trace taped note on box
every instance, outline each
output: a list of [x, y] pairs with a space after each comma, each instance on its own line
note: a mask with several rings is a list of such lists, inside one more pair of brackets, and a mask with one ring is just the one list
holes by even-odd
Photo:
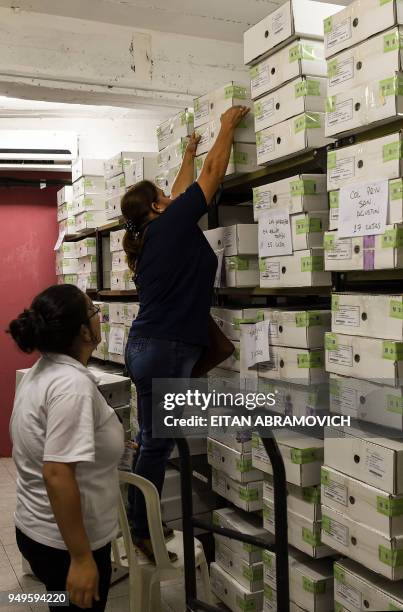
[[388, 180], [377, 181], [351, 185], [340, 189], [338, 232], [339, 237], [349, 237], [373, 235], [385, 233], [388, 206], [389, 192]]
[[258, 225], [259, 253], [259, 257], [268, 257], [286, 255], [292, 254], [292, 247], [290, 217], [288, 211], [284, 210], [275, 210], [277, 211], [268, 212], [260, 215]]
[[58, 251], [60, 248], [62, 244], [66, 234], [66, 230], [62, 230], [59, 234], [56, 244], [55, 243], [54, 251]]
[[270, 321], [262, 321], [255, 324], [244, 324], [240, 325], [242, 338], [242, 348], [245, 352], [245, 359], [247, 368], [251, 368], [257, 364], [270, 361], [269, 342], [269, 329]]
[[109, 353], [123, 355], [124, 349], [124, 343], [125, 331], [124, 327], [119, 327], [111, 327], [109, 337]]

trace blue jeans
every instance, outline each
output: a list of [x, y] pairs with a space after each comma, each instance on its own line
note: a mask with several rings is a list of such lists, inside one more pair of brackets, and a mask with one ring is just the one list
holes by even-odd
[[[154, 483], [161, 497], [167, 463], [174, 446], [173, 439], [153, 438], [152, 433], [152, 378], [189, 378], [195, 364], [198, 360], [202, 351], [200, 346], [188, 344], [183, 342], [149, 338], [134, 338], [129, 336], [125, 356], [126, 366], [129, 374], [136, 387], [137, 395], [139, 430], [137, 440], [139, 448], [133, 467], [133, 472], [145, 478]], [[145, 502], [143, 494], [136, 487], [129, 494], [129, 504], [128, 517], [133, 529], [134, 536], [141, 538], [149, 538], [149, 534]]]

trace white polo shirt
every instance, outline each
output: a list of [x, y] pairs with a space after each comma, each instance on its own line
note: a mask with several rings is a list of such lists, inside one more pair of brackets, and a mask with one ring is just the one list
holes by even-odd
[[113, 409], [109, 406], [98, 389], [95, 378], [86, 367], [74, 359], [62, 354], [47, 354], [42, 356], [23, 378], [17, 390], [11, 419], [10, 430], [13, 443], [13, 456], [17, 469], [17, 505], [15, 515], [15, 525], [26, 535], [37, 542], [59, 549], [66, 549], [51, 507], [42, 474], [43, 462], [77, 463], [76, 477], [80, 492], [84, 524], [92, 550], [97, 550], [112, 540], [118, 532], [118, 505], [119, 487], [117, 467], [124, 449], [124, 437], [123, 428]]

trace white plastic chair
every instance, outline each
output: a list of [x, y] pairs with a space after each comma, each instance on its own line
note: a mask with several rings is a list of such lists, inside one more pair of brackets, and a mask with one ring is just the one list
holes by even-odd
[[[155, 565], [136, 549], [132, 542], [131, 535], [124, 502], [122, 494], [120, 495], [119, 518], [129, 569], [129, 580], [130, 612], [159, 612], [161, 608], [161, 598], [160, 583], [166, 581], [177, 580], [183, 576], [184, 572], [183, 538], [181, 532], [175, 531], [174, 537], [168, 544], [170, 551], [178, 554], [178, 560], [172, 563], [169, 558], [163, 533], [159, 494], [154, 484], [144, 478], [129, 472], [119, 471], [120, 483], [126, 483], [134, 486], [141, 490], [145, 498], [148, 522], [155, 560]], [[200, 570], [204, 593], [204, 599], [209, 605], [213, 604], [208, 568], [203, 548], [200, 542], [195, 537], [195, 564]]]

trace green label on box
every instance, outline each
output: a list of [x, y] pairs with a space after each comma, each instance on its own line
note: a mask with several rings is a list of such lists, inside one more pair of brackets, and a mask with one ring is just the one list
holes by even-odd
[[238, 347], [236, 347], [233, 353], [233, 356], [236, 361], [240, 361], [240, 348]]
[[247, 152], [243, 151], [236, 150], [234, 153], [233, 159], [234, 163], [240, 165], [244, 165], [249, 163], [249, 156]]
[[378, 549], [378, 557], [381, 562], [389, 566], [394, 568], [403, 566], [403, 550], [392, 550], [380, 545]]
[[324, 271], [324, 258], [321, 256], [310, 256], [306, 257], [301, 257], [301, 272], [319, 272]]
[[321, 314], [314, 311], [302, 311], [295, 314], [296, 320], [296, 327], [308, 327], [322, 325], [323, 323]]
[[387, 162], [403, 158], [403, 146], [402, 148], [403, 141], [398, 140], [394, 142], [384, 145], [382, 150], [383, 158], [383, 162]]
[[337, 75], [338, 67], [338, 62], [337, 58], [334, 58], [327, 61], [327, 76], [329, 79], [336, 76]]
[[294, 131], [296, 134], [304, 130], [320, 128], [321, 126], [320, 116], [319, 113], [311, 113], [309, 114], [305, 113], [294, 120]]
[[237, 470], [242, 473], [244, 473], [252, 470], [252, 460], [244, 457], [242, 458], [237, 460], [236, 463]]
[[301, 59], [301, 54], [302, 56], [301, 50], [301, 46], [300, 44], [296, 44], [296, 45], [290, 48], [289, 51], [289, 63], [292, 63]]
[[389, 317], [394, 318], [402, 320], [403, 318], [403, 302], [398, 300], [390, 300]]
[[382, 6], [389, 3], [393, 1], [394, 0], [379, 0], [379, 5]]
[[327, 113], [331, 113], [335, 111], [336, 109], [336, 96], [328, 96], [326, 99], [326, 103], [325, 108]]
[[271, 507], [265, 504], [264, 503], [263, 510], [263, 516], [264, 518], [269, 519], [272, 517], [273, 513], [273, 511]]
[[387, 397], [387, 411], [390, 412], [398, 414], [403, 415], [403, 397], [399, 396], [389, 395]]
[[261, 440], [258, 434], [253, 433], [252, 436], [251, 446], [255, 449], [259, 449], [261, 445]]
[[328, 486], [330, 483], [330, 476], [328, 471], [322, 467], [321, 470], [321, 484], [325, 486]]
[[399, 516], [403, 515], [403, 499], [390, 498], [385, 496], [377, 496], [377, 512], [386, 516], [390, 517]]
[[396, 30], [396, 31], [390, 34], [388, 34], [384, 35], [383, 40], [383, 49], [384, 53], [397, 50], [401, 48], [400, 38], [399, 34], [399, 30]]
[[243, 599], [241, 596], [237, 595], [236, 598], [236, 603], [238, 608], [244, 612], [255, 612], [256, 610], [256, 600], [254, 599]]
[[242, 86], [234, 85], [229, 86], [225, 87], [224, 94], [225, 99], [235, 98], [238, 99], [243, 99], [241, 100], [247, 99], [248, 95], [247, 94], [247, 88]]
[[259, 65], [258, 65], [250, 68], [249, 71], [250, 79], [255, 79], [259, 74]]
[[401, 179], [396, 179], [398, 180], [389, 181], [389, 199], [393, 201], [394, 200], [402, 200], [403, 198], [403, 180]]
[[320, 488], [316, 487], [312, 486], [314, 487], [306, 487], [302, 488], [302, 494], [303, 500], [309, 503], [314, 504], [319, 504], [321, 499], [320, 492]]
[[313, 180], [305, 180], [299, 179], [301, 180], [290, 181], [290, 193], [291, 197], [294, 197], [304, 195], [316, 195], [316, 182]]
[[338, 582], [342, 584], [346, 583], [345, 582], [345, 573], [343, 569], [339, 566], [336, 563], [334, 566], [334, 579]]
[[306, 448], [302, 449], [294, 448], [290, 448], [290, 454], [291, 462], [295, 464], [301, 465], [315, 462], [320, 461], [323, 457], [323, 449], [319, 448]]
[[381, 80], [379, 83], [379, 86], [381, 95], [386, 97], [393, 95], [403, 95], [403, 80], [398, 76], [394, 76], [389, 78]]
[[271, 568], [273, 565], [273, 557], [268, 551], [264, 550], [263, 549], [262, 558], [264, 565]]
[[328, 17], [324, 20], [324, 33], [326, 34], [331, 32], [332, 30], [332, 16]]
[[323, 531], [330, 534], [331, 532], [331, 521], [330, 517], [327, 516], [322, 514], [321, 525]]
[[329, 193], [329, 205], [330, 209], [338, 209], [339, 207], [339, 191], [332, 191], [330, 192]]
[[243, 568], [243, 576], [247, 579], [253, 582], [255, 581], [259, 581], [263, 580], [263, 567], [261, 566], [247, 566]]
[[403, 361], [403, 342], [389, 341], [383, 341], [382, 346], [382, 358], [394, 361]]
[[325, 335], [325, 348], [328, 350], [337, 350], [339, 345], [338, 344], [338, 338], [337, 334], [330, 332], [326, 332]]
[[239, 490], [239, 496], [241, 500], [246, 501], [258, 501], [259, 497], [259, 493], [258, 489], [253, 489], [242, 487]]
[[302, 580], [302, 586], [304, 591], [314, 594], [324, 594], [326, 591], [326, 580], [320, 580], [315, 582], [311, 579], [303, 575]]
[[343, 605], [339, 603], [339, 602], [335, 600], [334, 603], [335, 608], [335, 612], [347, 612]]
[[400, 228], [395, 228], [390, 230], [386, 230], [384, 234], [382, 235], [381, 240], [381, 244], [382, 248], [399, 248], [403, 246], [403, 228], [399, 227]]
[[331, 309], [334, 313], [335, 312], [339, 311], [340, 301], [340, 296], [337, 294], [332, 294], [331, 299]]
[[263, 106], [261, 102], [255, 102], [254, 107], [254, 111], [255, 117], [256, 119], [260, 119], [263, 115]]
[[330, 379], [329, 384], [329, 391], [332, 396], [339, 397], [341, 392], [341, 386], [339, 381], [335, 379]]
[[327, 157], [327, 169], [330, 170], [336, 168], [337, 159], [336, 152], [328, 152]]
[[302, 540], [312, 546], [317, 546], [321, 545], [320, 533], [316, 533], [312, 532], [309, 528], [303, 527], [302, 530]]
[[403, 610], [403, 608], [399, 608], [393, 604], [389, 603], [388, 607], [388, 611], [398, 611], [398, 612], [402, 610]]
[[312, 79], [306, 79], [301, 81], [295, 84], [295, 98], [306, 96], [321, 96], [320, 86], [320, 82]]
[[310, 44], [304, 43], [299, 43], [289, 49], [289, 64], [299, 60], [315, 60], [316, 58], [314, 51], [314, 47]]
[[322, 223], [321, 219], [315, 218], [305, 217], [296, 221], [296, 234], [304, 234], [322, 232]]
[[201, 171], [203, 164], [204, 161], [203, 156], [198, 156], [200, 157], [196, 157], [195, 160], [196, 171], [199, 173]]
[[233, 256], [231, 257], [230, 258], [230, 267], [239, 271], [249, 270], [249, 259], [237, 256]]
[[264, 597], [270, 601], [273, 601], [273, 589], [269, 586], [270, 585], [264, 584]]
[[310, 369], [319, 368], [323, 367], [323, 353], [315, 351], [311, 351], [308, 353], [303, 353], [297, 354], [297, 364], [298, 368], [303, 369]]

